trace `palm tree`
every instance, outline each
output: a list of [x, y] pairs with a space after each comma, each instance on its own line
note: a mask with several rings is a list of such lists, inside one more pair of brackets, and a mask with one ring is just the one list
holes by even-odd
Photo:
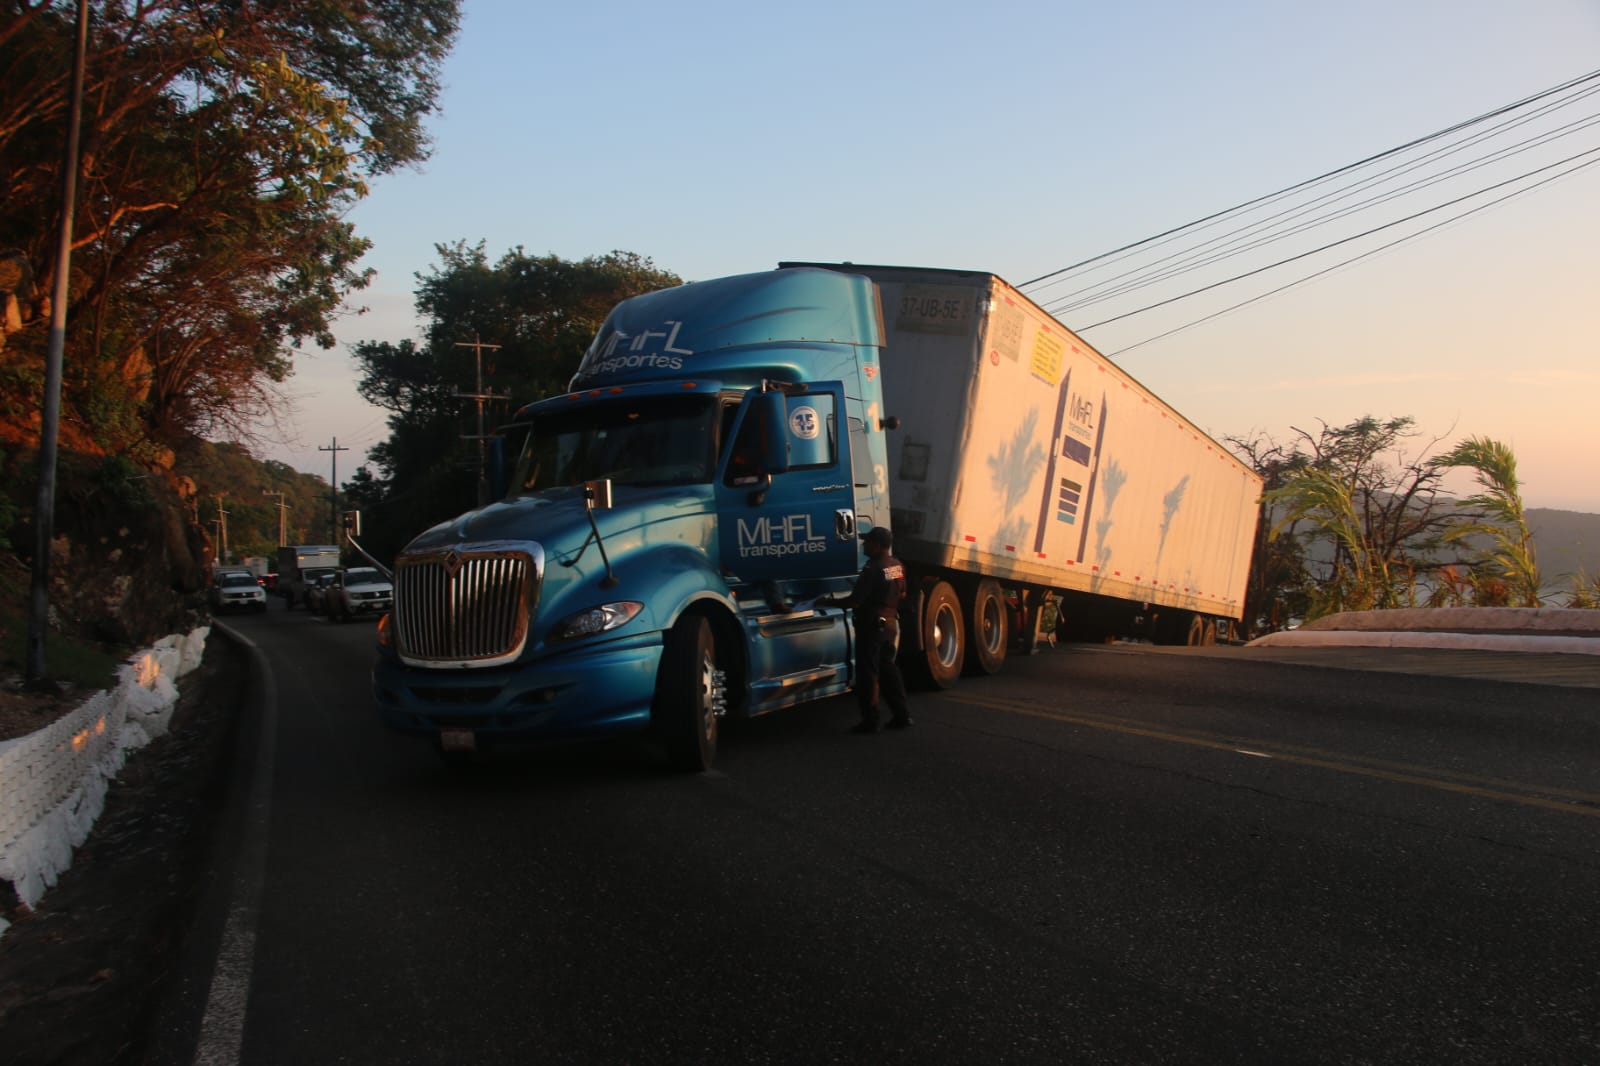
[[1397, 606], [1386, 556], [1373, 547], [1362, 520], [1350, 485], [1336, 473], [1312, 466], [1276, 489], [1264, 493], [1263, 500], [1270, 504], [1282, 503], [1285, 507], [1268, 537], [1275, 541], [1285, 530], [1304, 520], [1336, 548], [1333, 575], [1313, 596], [1312, 617], [1347, 610], [1362, 610]]
[[1540, 578], [1533, 541], [1522, 503], [1514, 453], [1504, 444], [1488, 438], [1471, 437], [1458, 443], [1450, 452], [1432, 460], [1438, 468], [1470, 468], [1481, 492], [1462, 501], [1463, 506], [1479, 512], [1473, 519], [1450, 530], [1445, 536], [1452, 543], [1476, 536], [1487, 537], [1493, 547], [1482, 552], [1474, 567], [1487, 577], [1505, 585], [1512, 606], [1540, 607]]

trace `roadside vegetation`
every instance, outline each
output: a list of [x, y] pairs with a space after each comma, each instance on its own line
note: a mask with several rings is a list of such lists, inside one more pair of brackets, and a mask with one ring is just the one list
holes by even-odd
[[[55, 509], [49, 565], [51, 634], [105, 648], [132, 646], [191, 624], [203, 606], [205, 574], [223, 530], [208, 527], [201, 490], [182, 464], [204, 465], [203, 442], [222, 439], [251, 443], [274, 428], [297, 349], [333, 346], [332, 323], [370, 277], [360, 261], [370, 245], [346, 219], [373, 180], [428, 158], [425, 120], [437, 106], [440, 70], [459, 29], [460, 0], [299, 0], [247, 5], [150, 0], [141, 4], [90, 3], [69, 264], [57, 256], [78, 7], [72, 0], [18, 0], [0, 21], [0, 473], [0, 539], [30, 570], [35, 567], [34, 497], [53, 295], [63, 270], [67, 299]], [[251, 488], [300, 492], [292, 478], [265, 479]], [[70, 667], [65, 652], [50, 658], [52, 676]]]
[[[1594, 580], [1579, 569], [1567, 594], [1550, 595], [1541, 573], [1529, 513], [1523, 504], [1514, 453], [1505, 443], [1471, 436], [1441, 451], [1438, 437], [1414, 445], [1420, 435], [1411, 417], [1376, 418], [1369, 415], [1339, 427], [1322, 424], [1316, 432], [1296, 429], [1294, 439], [1282, 444], [1264, 435], [1227, 441], [1266, 481], [1246, 611], [1251, 634], [1270, 632], [1340, 611], [1449, 606], [1600, 607]], [[1479, 491], [1462, 499], [1444, 492], [1443, 481], [1451, 471], [1468, 472]]]

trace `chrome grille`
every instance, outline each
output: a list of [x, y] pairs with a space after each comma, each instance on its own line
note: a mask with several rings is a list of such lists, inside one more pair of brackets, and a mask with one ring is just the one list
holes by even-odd
[[520, 652], [526, 636], [539, 576], [536, 556], [520, 549], [484, 551], [458, 548], [401, 558], [395, 570], [395, 619], [398, 651], [407, 662], [489, 665], [510, 659]]

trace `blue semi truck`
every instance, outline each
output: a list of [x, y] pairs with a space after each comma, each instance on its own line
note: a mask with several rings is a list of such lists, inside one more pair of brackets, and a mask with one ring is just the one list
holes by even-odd
[[1203, 644], [1240, 616], [1261, 482], [1250, 470], [993, 273], [827, 264], [785, 264], [772, 271], [697, 282], [629, 299], [611, 311], [565, 394], [523, 406], [505, 432], [515, 459], [497, 501], [421, 533], [395, 559], [395, 610], [381, 625], [373, 683], [381, 718], [391, 729], [429, 739], [452, 758], [511, 742], [551, 742], [650, 731], [685, 770], [709, 768], [724, 715], [750, 716], [846, 692], [852, 681], [850, 614], [809, 606], [815, 597], [846, 592], [862, 564], [859, 534], [889, 524], [910, 577], [900, 651], [911, 678], [943, 688], [965, 673], [995, 673], [1017, 649], [1029, 650], [1047, 613], [1076, 636], [1132, 635]]

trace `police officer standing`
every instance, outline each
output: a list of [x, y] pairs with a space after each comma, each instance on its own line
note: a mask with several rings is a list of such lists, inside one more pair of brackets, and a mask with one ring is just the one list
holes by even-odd
[[862, 735], [879, 732], [879, 694], [892, 712], [887, 728], [902, 729], [912, 725], [903, 680], [896, 664], [898, 641], [898, 606], [906, 591], [904, 567], [891, 553], [892, 537], [888, 528], [877, 525], [861, 536], [868, 559], [848, 597], [819, 597], [815, 605], [850, 608], [854, 610], [856, 693], [862, 719], [851, 731]]

